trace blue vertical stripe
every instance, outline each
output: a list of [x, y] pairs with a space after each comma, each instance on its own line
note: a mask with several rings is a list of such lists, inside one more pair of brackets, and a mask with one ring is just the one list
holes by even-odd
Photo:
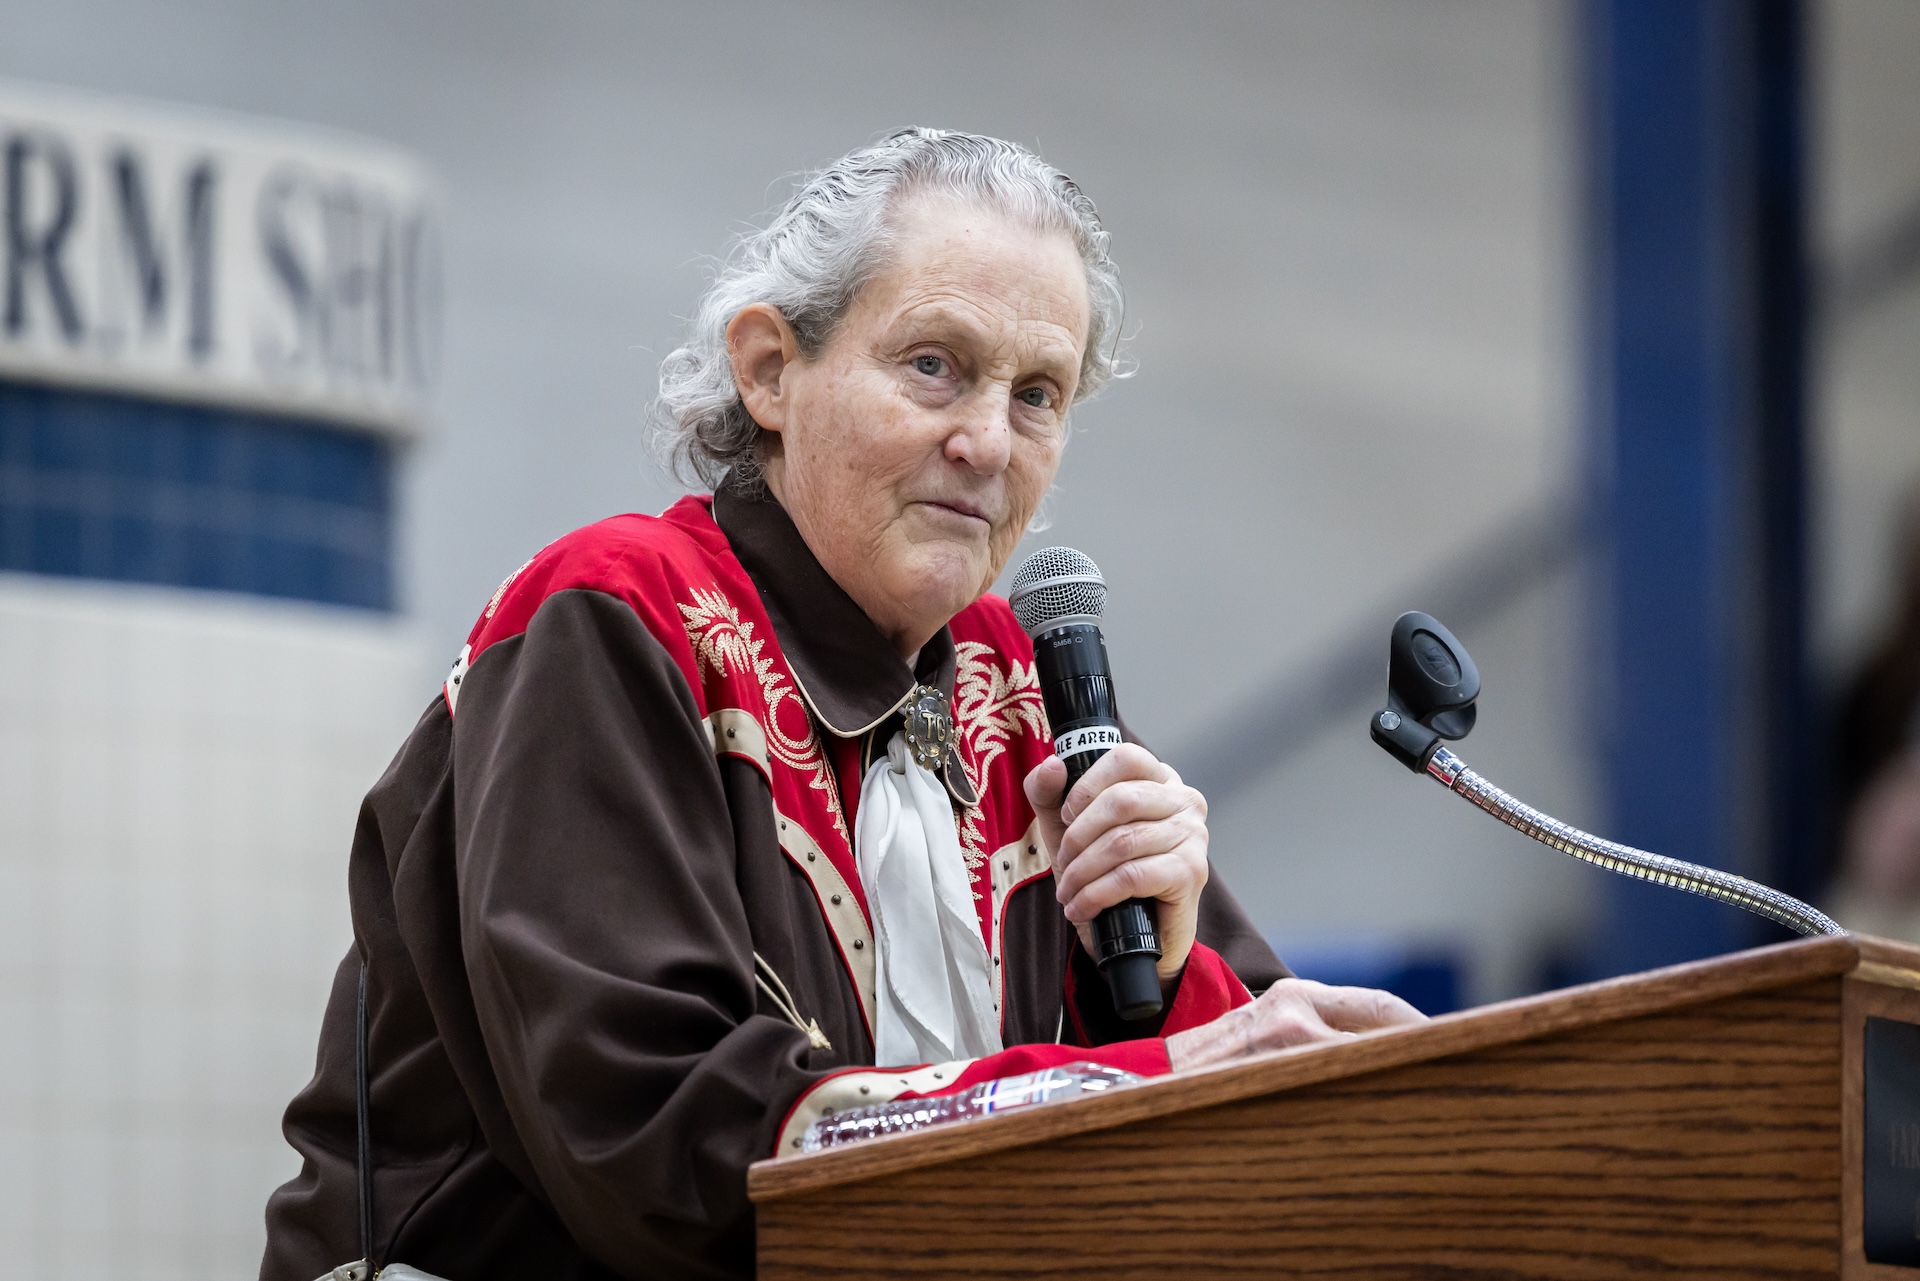
[[[1785, 713], [1805, 688], [1800, 642], [1804, 597], [1798, 350], [1801, 297], [1783, 285], [1780, 256], [1798, 254], [1799, 223], [1780, 223], [1780, 201], [1798, 201], [1797, 136], [1781, 139], [1779, 104], [1797, 102], [1797, 6], [1789, 0], [1589, 0], [1584, 8], [1589, 168], [1590, 414], [1597, 489], [1609, 536], [1601, 587], [1609, 835], [1638, 847], [1774, 880], [1784, 852], [1781, 817], [1770, 805], [1781, 754], [1770, 749], [1802, 731]], [[1763, 938], [1765, 932], [1733, 909], [1625, 880], [1609, 885], [1609, 921], [1591, 968], [1617, 973], [1717, 953]], [[1796, 166], [1782, 168], [1780, 146], [1792, 149]]]

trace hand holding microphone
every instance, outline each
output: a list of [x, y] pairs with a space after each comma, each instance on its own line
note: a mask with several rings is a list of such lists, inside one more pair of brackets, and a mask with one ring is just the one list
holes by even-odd
[[1138, 745], [1126, 744], [1103, 755], [1071, 788], [1066, 787], [1067, 768], [1057, 756], [1031, 772], [1025, 784], [1055, 869], [1057, 894], [1067, 917], [1079, 931], [1083, 948], [1097, 961], [1101, 955], [1094, 931], [1099, 915], [1131, 900], [1145, 902], [1157, 929], [1160, 953], [1154, 960], [1155, 983], [1170, 981], [1180, 973], [1195, 939], [1199, 898], [1208, 877], [1206, 803], [1199, 791], [1185, 785], [1176, 772]]
[[1105, 602], [1105, 584], [1092, 560], [1069, 548], [1047, 548], [1028, 557], [1015, 575], [1010, 601], [1034, 644], [1039, 678], [1057, 755], [1034, 770], [1025, 781], [1054, 867], [1058, 898], [1087, 951], [1105, 974], [1122, 1018], [1149, 1018], [1161, 1009], [1161, 984], [1178, 976], [1194, 941], [1200, 893], [1208, 877], [1205, 799], [1142, 747], [1123, 742], [1111, 671], [1099, 625]]
[[[1057, 754], [1030, 772], [1025, 785], [1054, 866], [1059, 898], [1089, 954], [1102, 966], [1122, 1017], [1142, 1019], [1160, 1010], [1156, 983], [1177, 977], [1195, 940], [1199, 899], [1208, 877], [1205, 799], [1142, 747], [1122, 741], [1111, 673], [1099, 624], [1105, 602], [1105, 584], [1090, 558], [1068, 548], [1048, 548], [1029, 556], [1016, 574], [1010, 598], [1023, 627], [1035, 641], [1036, 665]], [[1187, 1070], [1267, 1051], [1352, 1037], [1364, 1031], [1424, 1021], [1422, 1013], [1390, 993], [1325, 985], [1292, 977], [1210, 1023], [1175, 1033], [1165, 1043], [1174, 1070]]]

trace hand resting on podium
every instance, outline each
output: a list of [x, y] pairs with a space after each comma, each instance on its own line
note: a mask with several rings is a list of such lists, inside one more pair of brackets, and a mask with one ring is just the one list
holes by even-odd
[[1166, 1037], [1167, 1056], [1174, 1072], [1197, 1068], [1259, 1053], [1320, 1042], [1349, 1040], [1365, 1031], [1426, 1021], [1426, 1016], [1402, 999], [1386, 991], [1330, 985], [1292, 977], [1275, 984], [1250, 1004], [1244, 1005], [1207, 1024]]
[[[1200, 894], [1208, 878], [1207, 804], [1204, 796], [1142, 746], [1128, 742], [1100, 759], [1065, 798], [1057, 801], [1067, 772], [1059, 758], [1049, 758], [1027, 776], [1026, 787], [1054, 865], [1059, 900], [1090, 950], [1090, 924], [1102, 909], [1132, 897], [1155, 899], [1163, 951], [1159, 967], [1163, 986], [1176, 981], [1194, 943]], [[1425, 1021], [1418, 1009], [1391, 993], [1291, 978], [1280, 981], [1255, 1000], [1207, 1024], [1166, 1036], [1167, 1055], [1174, 1071], [1200, 1067], [1255, 1053], [1352, 1037], [1368, 1030]]]

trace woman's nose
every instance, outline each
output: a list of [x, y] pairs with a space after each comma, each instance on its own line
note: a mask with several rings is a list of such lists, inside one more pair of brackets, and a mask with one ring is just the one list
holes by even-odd
[[996, 474], [1006, 468], [1010, 457], [1010, 399], [982, 397], [948, 438], [945, 452], [950, 461], [962, 462], [981, 474]]

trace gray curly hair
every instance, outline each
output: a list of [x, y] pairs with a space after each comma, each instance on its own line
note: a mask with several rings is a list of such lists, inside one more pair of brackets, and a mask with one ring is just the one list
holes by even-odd
[[692, 317], [686, 342], [663, 359], [654, 411], [656, 447], [675, 475], [712, 487], [732, 467], [751, 477], [757, 470], [761, 429], [748, 414], [735, 387], [725, 332], [737, 313], [756, 302], [773, 305], [791, 326], [802, 355], [811, 358], [830, 341], [860, 288], [888, 265], [892, 240], [891, 216], [906, 195], [931, 192], [979, 202], [1042, 230], [1068, 234], [1081, 255], [1089, 285], [1090, 324], [1075, 401], [1088, 397], [1113, 378], [1127, 376], [1117, 351], [1124, 299], [1105, 230], [1094, 206], [1073, 180], [1021, 146], [992, 137], [914, 127], [857, 150], [806, 178], [766, 227], [738, 237]]

